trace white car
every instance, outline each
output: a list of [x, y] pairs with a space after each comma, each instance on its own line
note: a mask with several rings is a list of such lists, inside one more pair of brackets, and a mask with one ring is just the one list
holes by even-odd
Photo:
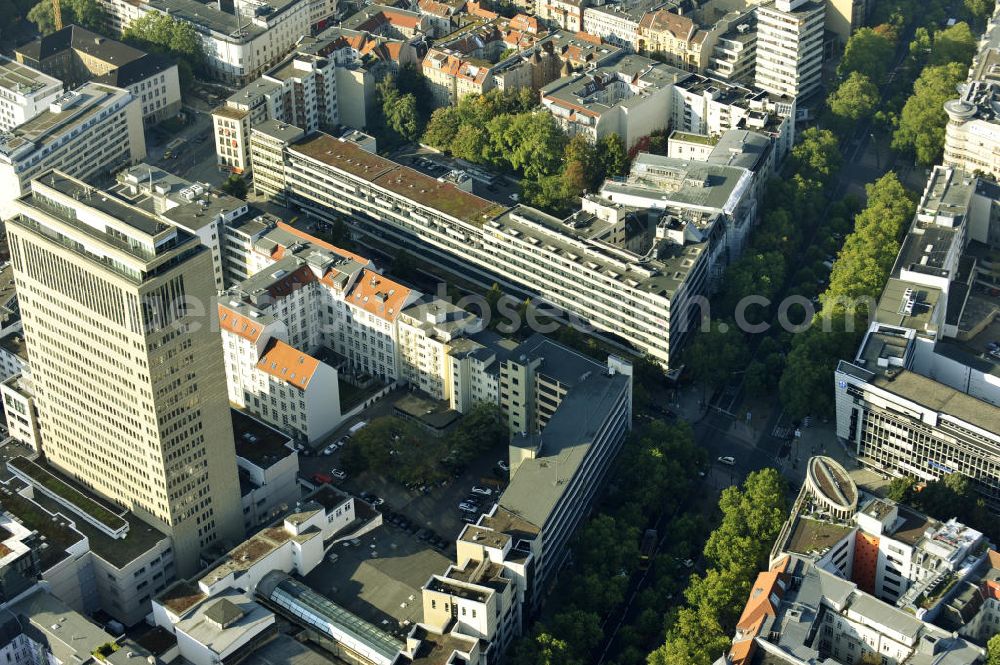
[[336, 449], [337, 448], [336, 444], [332, 444], [323, 449], [322, 454], [322, 455], [327, 456], [332, 455], [332, 454]]
[[734, 457], [730, 456], [723, 456], [718, 458], [719, 463], [731, 466], [735, 466], [735, 461]]
[[502, 460], [498, 460], [497, 465], [497, 467], [506, 472], [509, 472], [510, 470], [509, 464], [506, 461]]
[[470, 504], [466, 502], [462, 502], [458, 506], [460, 510], [464, 512], [471, 513], [478, 512], [479, 509], [474, 505]]
[[487, 497], [492, 496], [493, 492], [491, 489], [479, 486], [474, 486], [470, 489], [472, 493]]
[[344, 480], [347, 476], [346, 472], [338, 469], [331, 470], [331, 475], [339, 480]]

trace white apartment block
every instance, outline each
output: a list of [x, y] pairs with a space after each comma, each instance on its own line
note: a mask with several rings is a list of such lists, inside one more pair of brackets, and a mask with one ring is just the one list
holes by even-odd
[[603, 41], [628, 50], [637, 51], [640, 39], [639, 34], [640, 23], [647, 12], [656, 9], [656, 5], [641, 3], [637, 6], [632, 6], [627, 3], [610, 3], [596, 6], [588, 6], [583, 9], [583, 31], [591, 35], [597, 36]]
[[823, 55], [824, 26], [826, 5], [816, 0], [776, 0], [757, 6], [757, 31], [755, 77], [755, 86], [773, 93], [801, 100], [816, 91], [820, 86]]
[[279, 514], [283, 514], [301, 499], [301, 491], [298, 483], [299, 465], [298, 454], [290, 437], [241, 411], [231, 410], [240, 482], [244, 525], [247, 533], [252, 533], [260, 527], [273, 522]]
[[959, 98], [946, 102], [945, 109], [948, 116], [945, 139], [943, 164], [959, 167], [969, 173], [982, 172], [996, 176], [1000, 175], [1000, 126], [994, 108], [1000, 98], [1000, 84], [994, 72], [1000, 60], [1000, 15], [995, 15], [990, 21], [980, 41], [979, 49], [970, 68], [967, 83], [961, 88]]
[[[332, 432], [341, 422], [337, 371], [328, 365], [288, 344], [282, 339], [285, 326], [236, 301], [219, 304], [218, 314], [223, 340], [230, 402], [249, 411], [278, 429], [303, 442], [317, 441]], [[301, 315], [299, 308], [292, 304], [291, 316]]]
[[309, 35], [313, 17], [326, 10], [313, 7], [319, 0], [273, 0], [269, 3], [261, 3], [250, 0], [235, 0], [233, 12], [224, 11], [212, 4], [206, 4], [193, 0], [153, 0], [135, 4], [125, 0], [101, 0], [101, 4], [109, 16], [110, 24], [120, 31], [126, 29], [131, 22], [146, 13], [153, 11], [169, 15], [176, 20], [192, 24], [197, 32], [206, 55], [206, 74], [228, 84], [245, 85], [282, 60], [303, 35]]
[[48, 110], [0, 137], [0, 218], [5, 219], [11, 215], [14, 200], [26, 192], [32, 179], [50, 169], [58, 169], [69, 175], [84, 179], [135, 164], [146, 156], [140, 104], [132, 94], [124, 90], [94, 83], [87, 83], [76, 90], [64, 94], [51, 104]]
[[606, 61], [603, 65], [559, 79], [541, 88], [542, 104], [569, 135], [582, 134], [594, 141], [611, 133], [617, 133], [629, 147], [653, 131], [668, 128], [679, 131], [716, 136], [733, 129], [752, 130], [773, 136], [780, 160], [789, 152], [794, 141], [795, 98], [707, 77], [636, 55], [625, 55]]
[[40, 429], [33, 388], [28, 372], [8, 378], [0, 384], [0, 397], [2, 401], [9, 434], [12, 439], [37, 453], [41, 451]]
[[290, 56], [229, 98], [226, 103], [213, 111], [214, 132], [219, 168], [236, 173], [248, 172], [250, 164], [250, 130], [270, 120], [295, 126], [307, 133], [323, 128], [328, 130], [341, 124], [362, 129], [366, 125], [374, 99], [376, 81], [402, 64], [417, 62], [417, 53], [414, 45], [341, 28], [331, 28], [316, 36], [301, 39]]
[[542, 87], [540, 91], [542, 105], [569, 135], [583, 134], [592, 142], [613, 133], [617, 134], [628, 148], [654, 131], [668, 127], [673, 83], [686, 74], [677, 69], [638, 55], [626, 55], [614, 61], [587, 71], [583, 74], [571, 74]]
[[753, 83], [755, 76], [757, 34], [756, 21], [756, 12], [752, 10], [737, 17], [725, 32], [719, 34], [709, 55], [705, 74], [719, 80], [742, 83], [748, 85]]
[[[666, 363], [672, 343], [687, 331], [690, 299], [706, 289], [707, 247], [716, 248], [703, 215], [679, 211], [668, 220], [665, 216], [653, 260], [605, 240], [617, 237], [625, 221], [602, 218], [606, 205], [562, 221], [522, 205], [510, 210], [366, 151], [348, 141], [317, 134], [277, 148], [270, 164], [281, 173], [268, 175], [269, 181], [281, 181], [283, 200], [321, 218], [333, 219], [332, 214], [346, 215], [358, 230], [431, 255], [449, 269], [486, 284], [496, 283], [533, 296], [587, 320], [603, 331], [613, 332]], [[679, 231], [690, 223], [694, 236]], [[721, 224], [714, 233], [722, 235]]]
[[32, 68], [0, 56], [0, 132], [6, 132], [49, 109], [49, 104], [62, 94], [63, 86], [61, 81]]

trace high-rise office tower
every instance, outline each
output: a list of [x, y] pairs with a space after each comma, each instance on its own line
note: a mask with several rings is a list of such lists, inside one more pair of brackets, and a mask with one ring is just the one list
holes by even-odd
[[31, 191], [15, 202], [16, 216], [6, 224], [41, 424], [42, 448], [50, 464], [85, 485], [172, 535], [179, 576], [196, 572], [200, 552], [217, 542], [242, 538], [243, 531], [234, 443], [228, 404], [220, 336], [208, 322], [215, 286], [211, 254], [195, 237], [62, 172], [50, 171], [31, 183]]
[[807, 97], [818, 89], [821, 83], [825, 12], [826, 4], [817, 0], [775, 0], [757, 6], [756, 87], [775, 93], [799, 99]]

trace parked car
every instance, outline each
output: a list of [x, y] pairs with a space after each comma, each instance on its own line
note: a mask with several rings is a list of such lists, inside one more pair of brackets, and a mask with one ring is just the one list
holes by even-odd
[[337, 448], [337, 444], [333, 443], [322, 450], [322, 455], [327, 456], [332, 455]]
[[369, 499], [372, 506], [377, 507], [383, 505], [386, 501], [382, 498], [377, 496], [373, 496]]
[[734, 457], [730, 456], [722, 456], [718, 458], [718, 462], [726, 465], [733, 466], [735, 465], [735, 461]]
[[315, 473], [310, 477], [314, 483], [321, 484], [333, 483], [333, 477], [327, 474], [319, 473]]
[[473, 493], [487, 497], [492, 496], [493, 492], [491, 489], [485, 487], [479, 486], [473, 486], [471, 490]]
[[498, 460], [497, 465], [497, 467], [506, 472], [509, 472], [510, 470], [509, 464], [506, 461], [502, 460]]
[[339, 469], [333, 469], [330, 474], [335, 478], [339, 480], [345, 480], [347, 477], [347, 473]]
[[469, 513], [474, 513], [479, 511], [478, 507], [472, 504], [465, 502], [461, 502], [458, 507], [461, 511]]

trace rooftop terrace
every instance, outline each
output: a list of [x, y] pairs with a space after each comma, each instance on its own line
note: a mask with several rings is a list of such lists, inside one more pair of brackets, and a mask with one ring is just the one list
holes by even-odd
[[503, 206], [463, 191], [451, 183], [441, 182], [436, 179], [362, 149], [353, 142], [339, 139], [322, 133], [315, 133], [294, 144], [291, 150], [366, 180], [399, 195], [471, 224], [482, 224], [485, 220], [496, 216], [504, 210]]

